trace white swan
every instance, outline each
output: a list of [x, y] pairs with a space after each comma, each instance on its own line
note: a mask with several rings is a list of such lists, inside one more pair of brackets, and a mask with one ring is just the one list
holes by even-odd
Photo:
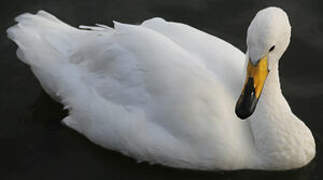
[[[62, 121], [68, 126], [83, 134], [94, 143], [135, 158], [140, 161], [146, 161], [181, 168], [208, 170], [262, 169], [271, 170], [291, 169], [301, 167], [309, 163], [315, 155], [315, 142], [309, 129], [292, 112], [281, 92], [278, 70], [278, 62], [289, 43], [291, 30], [287, 14], [279, 8], [271, 7], [258, 12], [248, 29], [247, 42], [248, 47], [246, 55], [230, 44], [218, 38], [181, 23], [168, 22], [160, 18], [153, 18], [140, 25], [132, 25], [116, 23], [114, 29], [103, 25], [95, 27], [82, 26], [83, 30], [71, 27], [44, 11], [40, 11], [36, 14], [23, 14], [16, 18], [18, 24], [8, 29], [8, 36], [18, 44], [17, 56], [29, 65], [47, 92], [66, 106], [71, 114]], [[263, 92], [255, 111], [250, 117], [255, 108], [263, 88]], [[245, 122], [238, 118], [236, 114], [242, 118], [250, 116]], [[245, 73], [247, 77], [245, 85], [243, 84]], [[236, 105], [240, 93], [240, 97]]]

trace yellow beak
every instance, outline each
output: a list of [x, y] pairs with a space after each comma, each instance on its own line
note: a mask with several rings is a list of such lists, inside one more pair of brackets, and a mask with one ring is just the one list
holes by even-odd
[[264, 56], [264, 57], [260, 59], [256, 65], [253, 65], [250, 60], [249, 60], [247, 68], [247, 75], [245, 83], [240, 96], [237, 102], [236, 107], [236, 113], [239, 118], [244, 119], [250, 116], [254, 111], [256, 107], [257, 103], [262, 91], [266, 79], [269, 72], [268, 69], [268, 61], [267, 56]]

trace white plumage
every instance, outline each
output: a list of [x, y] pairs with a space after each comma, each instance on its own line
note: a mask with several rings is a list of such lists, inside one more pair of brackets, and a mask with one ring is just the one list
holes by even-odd
[[[67, 25], [48, 13], [40, 11], [36, 14], [23, 14], [16, 18], [18, 24], [8, 29], [8, 36], [19, 45], [17, 54], [20, 59], [31, 67], [43, 87], [52, 97], [61, 102], [69, 109], [69, 115], [62, 122], [84, 135], [93, 142], [106, 148], [117, 151], [141, 161], [147, 161], [174, 167], [206, 170], [263, 169], [291, 169], [306, 165], [315, 156], [315, 144], [310, 131], [291, 111], [288, 104], [281, 93], [278, 74], [278, 60], [288, 46], [290, 32], [287, 15], [280, 8], [268, 8], [258, 13], [248, 31], [248, 47], [247, 56], [232, 45], [218, 38], [181, 23], [168, 22], [160, 18], [153, 18], [140, 25], [131, 25], [118, 23], [112, 28], [100, 24], [96, 27], [82, 26], [78, 29]], [[245, 62], [249, 55], [252, 60], [260, 57], [272, 42], [277, 42], [275, 52], [269, 58], [270, 71], [258, 106], [253, 116], [242, 122], [234, 113], [235, 104], [243, 86]]]

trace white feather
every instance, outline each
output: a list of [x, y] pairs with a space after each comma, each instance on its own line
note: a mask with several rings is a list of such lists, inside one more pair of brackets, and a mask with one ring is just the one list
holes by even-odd
[[[44, 88], [52, 97], [61, 102], [69, 109], [70, 114], [62, 121], [68, 126], [83, 134], [93, 142], [103, 147], [117, 151], [137, 159], [174, 167], [207, 170], [223, 169], [227, 170], [240, 169], [289, 169], [304, 166], [314, 157], [315, 151], [314, 140], [308, 128], [294, 116], [281, 93], [278, 75], [278, 66], [273, 66], [262, 96], [255, 114], [247, 121], [241, 121], [234, 113], [235, 102], [240, 93], [244, 81], [245, 55], [232, 45], [216, 37], [184, 24], [166, 21], [160, 18], [154, 18], [146, 21], [141, 25], [130, 25], [115, 22], [114, 29], [101, 24], [96, 27], [79, 26], [88, 30], [75, 29], [43, 11], [36, 14], [23, 14], [16, 18], [18, 24], [8, 29], [8, 36], [19, 45], [17, 53], [19, 58], [30, 66]], [[261, 23], [262, 14], [274, 16], [285, 16], [279, 8], [268, 8], [254, 18]], [[251, 43], [248, 50], [253, 56], [257, 56]], [[256, 31], [250, 30], [248, 35], [252, 40]], [[264, 33], [261, 29], [256, 29], [258, 34]], [[285, 51], [289, 42], [280, 50]], [[254, 28], [261, 28], [258, 23]], [[280, 59], [279, 55], [271, 57]]]

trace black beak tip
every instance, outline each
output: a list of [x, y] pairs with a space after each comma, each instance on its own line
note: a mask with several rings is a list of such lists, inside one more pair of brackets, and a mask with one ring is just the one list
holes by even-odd
[[237, 102], [235, 110], [236, 115], [241, 119], [245, 119], [251, 116], [255, 110], [258, 100], [258, 99], [255, 94], [254, 82], [253, 78], [249, 78], [244, 90], [240, 96]]
[[253, 111], [249, 110], [251, 109], [246, 109], [236, 108], [235, 111], [236, 115], [241, 119], [243, 120], [246, 119], [252, 115]]

